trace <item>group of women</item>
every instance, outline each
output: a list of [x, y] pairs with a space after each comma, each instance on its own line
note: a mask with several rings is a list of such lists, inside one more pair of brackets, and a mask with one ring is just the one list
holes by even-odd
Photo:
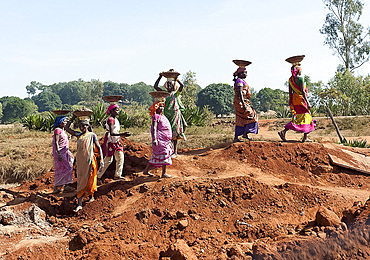
[[[289, 79], [289, 104], [293, 116], [292, 121], [285, 125], [284, 130], [277, 132], [282, 141], [286, 141], [286, 132], [289, 130], [293, 130], [304, 134], [303, 137], [302, 142], [311, 142], [307, 135], [315, 129], [315, 123], [312, 119], [310, 111], [310, 105], [307, 96], [307, 87], [302, 76], [302, 70], [300, 62], [304, 56], [295, 56], [285, 60], [289, 62], [291, 61], [288, 59], [297, 60], [298, 57], [299, 62], [292, 62], [291, 72], [291, 76]], [[245, 80], [247, 73], [245, 66], [240, 66], [234, 73], [234, 93], [235, 91], [233, 106], [234, 104], [236, 118], [235, 125], [235, 129], [234, 142], [242, 142], [238, 137], [241, 136], [246, 139], [250, 140], [251, 138], [248, 134], [258, 134], [258, 117], [249, 100], [251, 97], [251, 92], [249, 87]], [[248, 61], [247, 66], [251, 63]]]
[[[100, 145], [96, 135], [92, 131], [88, 117], [83, 118], [79, 118], [77, 125], [80, 131], [76, 131], [71, 128], [71, 123], [75, 121], [76, 115], [74, 114], [68, 122], [65, 116], [57, 116], [54, 123], [55, 128], [53, 138], [53, 152], [55, 168], [54, 193], [74, 191], [70, 185], [73, 181], [72, 173], [74, 157], [69, 150], [69, 142], [66, 132], [77, 138], [76, 168], [77, 182], [77, 194], [78, 204], [75, 210], [76, 212], [82, 209], [82, 198], [90, 196], [90, 201], [94, 201], [94, 193], [97, 189], [97, 185], [101, 183], [101, 178], [113, 160], [113, 155], [116, 161], [116, 166], [114, 178], [124, 180], [123, 172], [124, 156], [122, 144], [119, 141], [121, 136], [127, 137], [131, 135], [128, 132], [120, 133], [120, 126], [117, 116], [119, 113], [119, 105], [113, 104], [108, 107], [106, 112], [109, 116], [106, 123], [106, 131], [102, 147]], [[169, 93], [165, 102], [156, 102], [149, 108], [152, 119], [152, 125], [151, 129], [153, 154], [149, 161], [148, 165], [144, 171], [145, 175], [154, 176], [149, 171], [149, 166], [158, 167], [162, 167], [162, 178], [171, 178], [172, 176], [166, 173], [166, 165], [171, 165], [172, 161], [171, 157], [177, 157], [177, 141], [181, 139], [186, 140], [184, 132], [186, 124], [182, 114], [184, 108], [180, 98], [180, 94], [183, 89], [183, 84], [177, 79], [173, 81], [166, 81], [164, 86]], [[160, 76], [155, 85], [156, 90], [161, 90], [158, 86], [160, 80], [163, 76]], [[100, 158], [100, 163], [98, 164], [97, 158]], [[166, 111], [164, 107], [168, 108]]]
[[[82, 209], [82, 197], [91, 196], [90, 201], [94, 200], [94, 193], [97, 189], [97, 184], [100, 184], [100, 179], [113, 160], [113, 155], [116, 161], [116, 167], [114, 179], [124, 179], [123, 172], [124, 157], [122, 144], [119, 142], [120, 136], [130, 136], [128, 132], [120, 133], [120, 126], [117, 117], [120, 109], [116, 103], [108, 107], [107, 113], [109, 117], [106, 124], [106, 132], [102, 148], [99, 143], [97, 137], [92, 131], [88, 118], [80, 119], [77, 124], [80, 131], [71, 130], [71, 123], [76, 119], [75, 114], [67, 123], [66, 116], [57, 117], [54, 124], [55, 128], [53, 139], [53, 151], [55, 167], [55, 174], [54, 193], [61, 192], [64, 186], [64, 191], [70, 191], [75, 190], [69, 186], [73, 181], [72, 174], [74, 157], [70, 151], [68, 137], [64, 129], [70, 134], [77, 137], [76, 169], [77, 177], [77, 194], [78, 204], [75, 211]], [[152, 120], [151, 130], [152, 144], [152, 155], [143, 173], [146, 175], [153, 176], [149, 171], [149, 167], [162, 167], [162, 178], [171, 178], [172, 176], [166, 173], [166, 165], [172, 165], [172, 158], [177, 157], [177, 140], [186, 140], [185, 129], [187, 125], [183, 116], [184, 108], [180, 96], [184, 86], [178, 79], [168, 79], [163, 86], [169, 94], [165, 100], [155, 101], [149, 109]], [[300, 64], [293, 64], [291, 68], [291, 76], [289, 80], [289, 103], [293, 116], [292, 121], [287, 124], [283, 130], [278, 133], [282, 141], [286, 141], [286, 131], [291, 130], [304, 133], [302, 142], [311, 141], [307, 135], [314, 130], [315, 126], [310, 113], [310, 107], [307, 97], [307, 88], [303, 79]], [[251, 141], [249, 134], [258, 134], [258, 117], [250, 102], [251, 92], [249, 87], [245, 80], [247, 73], [245, 66], [241, 66], [234, 73], [234, 107], [236, 116], [234, 142], [241, 142], [239, 136]], [[162, 77], [161, 73], [154, 85], [155, 90], [162, 91], [158, 84]], [[100, 169], [96, 158], [100, 158]]]

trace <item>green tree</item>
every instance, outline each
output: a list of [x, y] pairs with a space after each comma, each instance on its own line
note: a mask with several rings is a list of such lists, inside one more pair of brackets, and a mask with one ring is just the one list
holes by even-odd
[[196, 73], [191, 71], [187, 71], [184, 75], [182, 79], [184, 86], [184, 88], [181, 94], [182, 95], [181, 100], [185, 107], [188, 108], [194, 108], [196, 105], [197, 94], [199, 85], [197, 85], [196, 80]]
[[79, 103], [81, 101], [83, 101], [86, 96], [87, 90], [88, 88], [87, 83], [81, 80], [76, 81], [66, 82], [55, 84], [52, 86], [50, 86], [51, 90], [59, 96], [63, 104], [75, 105]]
[[46, 87], [46, 86], [41, 83], [34, 81], [32, 81], [29, 86], [28, 84], [26, 87], [27, 94], [32, 97], [33, 96], [35, 95], [37, 91], [44, 91]]
[[333, 108], [333, 112], [337, 115], [355, 115], [366, 114], [369, 109], [370, 105], [369, 100], [370, 97], [369, 92], [369, 85], [367, 81], [367, 77], [365, 78], [361, 76], [355, 76], [353, 72], [347, 70], [343, 73], [338, 71], [334, 77], [329, 81], [327, 87], [321, 92], [321, 97], [327, 104]]
[[256, 110], [258, 111], [262, 111], [267, 112], [268, 110], [272, 110], [277, 112], [282, 110], [284, 107], [288, 105], [289, 98], [289, 94], [279, 89], [263, 88], [256, 94], [255, 98], [255, 102]]
[[201, 108], [208, 106], [209, 108], [216, 116], [221, 115], [226, 115], [231, 113], [234, 111], [233, 104], [234, 92], [233, 87], [227, 84], [220, 83], [216, 84], [210, 84], [205, 88], [201, 90], [198, 94], [197, 106]]
[[154, 90], [153, 86], [145, 84], [144, 82], [141, 82], [134, 84], [129, 87], [127, 95], [127, 100], [136, 102], [140, 105], [149, 106], [153, 103], [153, 99], [151, 95], [149, 93], [153, 91], [155, 91]]
[[93, 78], [90, 82], [86, 82], [86, 89], [85, 94], [84, 101], [89, 102], [101, 102], [103, 94], [104, 88], [104, 86], [102, 82], [98, 80], [94, 79]]
[[319, 33], [326, 35], [324, 44], [329, 46], [342, 61], [346, 69], [350, 69], [352, 71], [361, 66], [369, 60], [370, 48], [370, 41], [367, 40], [370, 34], [370, 27], [364, 33], [364, 27], [358, 22], [362, 14], [363, 4], [361, 0], [322, 0], [330, 12], [327, 14], [325, 22]]
[[49, 90], [47, 90], [42, 92], [41, 92], [31, 98], [38, 107], [38, 111], [41, 112], [45, 111], [49, 111], [62, 108], [62, 102], [57, 94], [54, 93]]
[[128, 90], [130, 87], [131, 86], [125, 83], [120, 83], [120, 84], [110, 81], [106, 81], [108, 82], [104, 82], [104, 87], [103, 96], [112, 95], [122, 95], [124, 100], [127, 100], [127, 96]]
[[2, 122], [5, 123], [12, 123], [16, 121], [20, 121], [25, 117], [37, 111], [37, 107], [32, 100], [28, 98], [24, 99], [18, 98], [20, 97], [10, 96], [11, 97], [7, 96], [0, 98], [0, 103], [2, 103], [3, 109], [3, 113]]
[[3, 114], [2, 103], [0, 103], [0, 123], [2, 118], [3, 116]]

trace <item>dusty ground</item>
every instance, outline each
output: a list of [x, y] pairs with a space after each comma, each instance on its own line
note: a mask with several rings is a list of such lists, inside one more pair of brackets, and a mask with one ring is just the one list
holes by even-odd
[[[182, 149], [167, 172], [175, 177], [171, 179], [159, 179], [160, 169], [153, 170], [157, 177], [146, 177], [141, 174], [151, 154], [151, 147], [145, 144], [124, 140], [125, 154], [125, 173], [130, 181], [111, 181], [113, 165], [96, 193], [96, 201], [85, 204], [84, 208], [76, 214], [72, 211], [76, 204], [75, 193], [52, 194], [53, 184], [53, 172], [48, 172], [33, 182], [26, 182], [17, 187], [0, 189], [0, 201], [3, 205], [0, 209], [0, 259], [226, 259], [370, 259], [370, 205], [368, 201], [370, 190], [369, 176], [329, 164], [328, 152], [332, 152], [321, 143], [302, 143], [292, 140], [301, 137], [290, 132], [287, 137], [293, 141], [285, 143], [279, 142], [275, 131], [271, 131], [271, 121], [260, 122], [260, 134], [266, 141], [257, 141], [238, 143], [222, 143], [206, 149]], [[320, 206], [334, 212], [340, 222], [324, 224], [317, 219], [316, 214]], [[370, 149], [345, 148], [369, 156]], [[324, 138], [313, 135], [314, 139], [324, 142]]]

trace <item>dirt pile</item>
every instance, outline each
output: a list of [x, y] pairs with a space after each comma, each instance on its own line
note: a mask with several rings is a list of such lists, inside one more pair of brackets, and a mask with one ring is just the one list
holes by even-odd
[[[321, 259], [366, 259], [370, 257], [368, 228], [370, 212], [368, 200], [369, 185], [368, 176], [330, 165], [328, 151], [320, 144], [285, 143], [275, 142], [251, 142], [219, 145], [209, 149], [183, 150], [167, 171], [176, 177], [172, 179], [159, 179], [159, 169], [153, 171], [155, 178], [141, 175], [151, 154], [150, 146], [122, 140], [125, 150], [125, 171], [130, 181], [112, 181], [113, 165], [96, 194], [96, 201], [89, 203], [85, 202], [84, 208], [76, 214], [72, 212], [77, 202], [74, 193], [53, 194], [53, 173], [49, 172], [33, 182], [24, 183], [19, 187], [3, 190], [3, 203], [29, 208], [36, 207], [45, 212], [45, 218], [50, 228], [35, 226], [28, 228], [2, 222], [0, 229], [4, 236], [0, 240], [0, 255], [6, 259], [28, 258], [37, 259], [52, 255], [54, 259], [153, 259], [262, 259]], [[326, 218], [317, 220], [318, 210], [321, 218]], [[21, 245], [11, 250], [14, 245]]]

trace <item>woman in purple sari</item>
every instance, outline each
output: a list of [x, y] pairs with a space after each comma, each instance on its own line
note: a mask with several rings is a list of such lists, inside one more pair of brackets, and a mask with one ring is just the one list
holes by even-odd
[[64, 186], [73, 182], [72, 174], [74, 157], [69, 150], [69, 140], [64, 128], [66, 124], [66, 116], [59, 116], [55, 118], [54, 126], [55, 128], [52, 143], [55, 168], [54, 189], [53, 193], [57, 193], [62, 191], [63, 187], [65, 192], [75, 190], [69, 186]]
[[162, 167], [162, 178], [171, 178], [172, 176], [166, 173], [166, 165], [172, 165], [172, 161], [171, 156], [174, 152], [171, 141], [172, 139], [172, 129], [171, 125], [169, 121], [163, 113], [164, 107], [164, 103], [162, 102], [155, 101], [151, 107], [149, 108], [152, 119], [151, 133], [152, 137], [152, 148], [153, 152], [148, 164], [143, 173], [146, 175], [153, 176], [153, 174], [148, 171], [150, 166], [157, 167]]

